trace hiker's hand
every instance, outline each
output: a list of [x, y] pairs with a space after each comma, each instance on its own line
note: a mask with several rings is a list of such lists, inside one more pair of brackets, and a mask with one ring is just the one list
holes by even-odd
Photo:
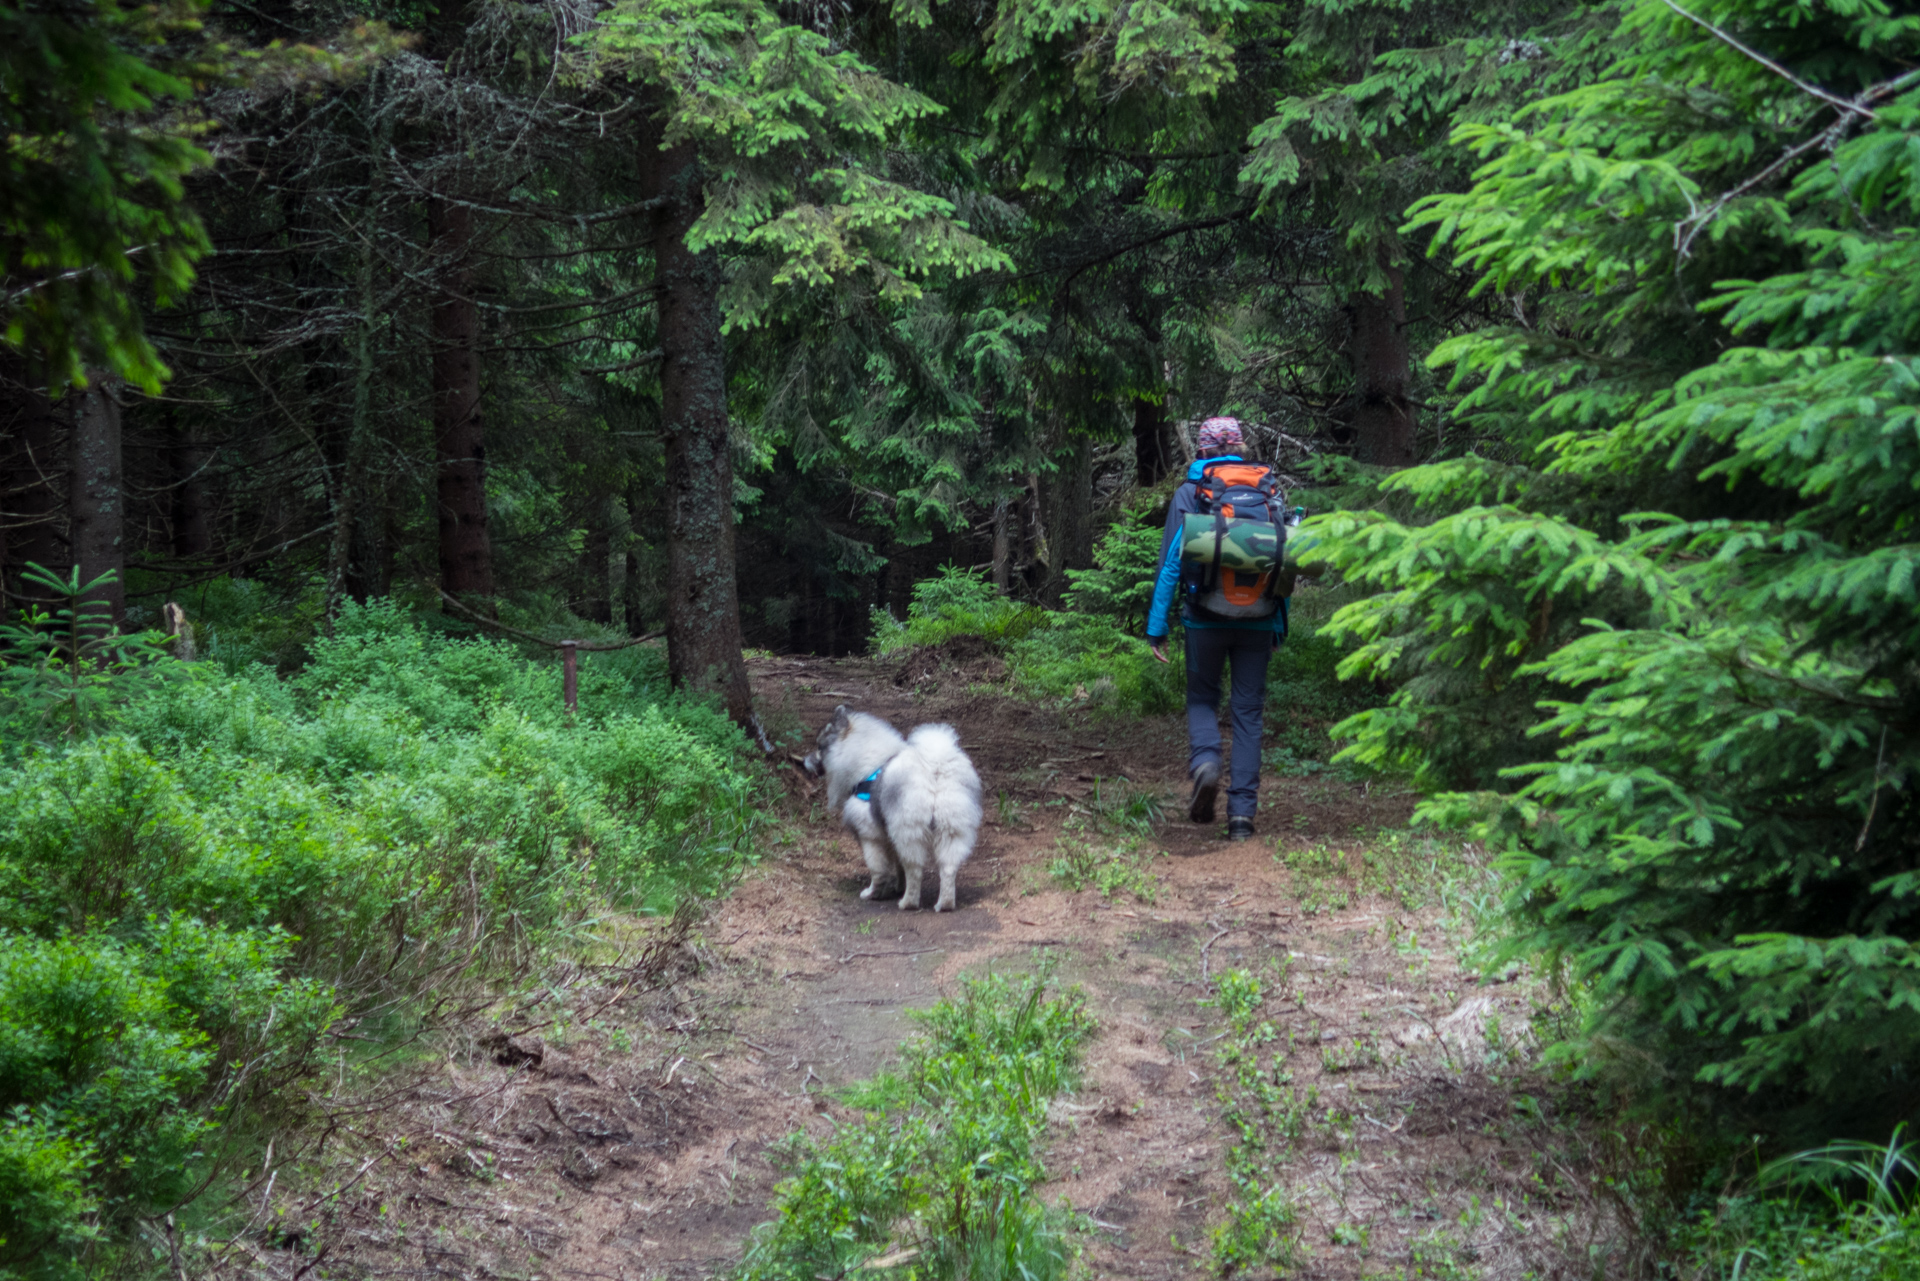
[[1165, 650], [1166, 640], [1155, 641], [1149, 640], [1150, 648], [1153, 655], [1157, 660], [1163, 663], [1169, 662]]

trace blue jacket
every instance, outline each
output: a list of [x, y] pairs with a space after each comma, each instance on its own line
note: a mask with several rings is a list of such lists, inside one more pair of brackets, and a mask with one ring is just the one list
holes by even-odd
[[[1162, 544], [1160, 567], [1146, 629], [1147, 639], [1156, 643], [1167, 638], [1173, 601], [1180, 592], [1181, 567], [1177, 534], [1182, 530], [1185, 516], [1198, 512], [1197, 485], [1206, 464], [1224, 461], [1242, 461], [1238, 455], [1222, 455], [1193, 462], [1184, 482], [1176, 490], [1169, 508]], [[1188, 628], [1213, 629], [1272, 630], [1276, 645], [1286, 636], [1289, 600], [1281, 598], [1277, 612], [1270, 618], [1235, 620], [1214, 620], [1197, 618], [1186, 602], [1182, 601], [1181, 622]]]

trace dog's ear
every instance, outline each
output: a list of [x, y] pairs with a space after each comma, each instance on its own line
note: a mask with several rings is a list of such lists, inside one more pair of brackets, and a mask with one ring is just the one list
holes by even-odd
[[846, 705], [842, 704], [836, 707], [833, 717], [832, 724], [837, 733], [844, 733], [850, 724], [850, 713]]

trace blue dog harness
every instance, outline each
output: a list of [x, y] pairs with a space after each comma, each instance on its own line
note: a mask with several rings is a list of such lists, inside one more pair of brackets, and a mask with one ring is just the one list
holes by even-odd
[[873, 788], [880, 778], [885, 765], [875, 770], [865, 779], [861, 783], [852, 794], [854, 798], [871, 804]]

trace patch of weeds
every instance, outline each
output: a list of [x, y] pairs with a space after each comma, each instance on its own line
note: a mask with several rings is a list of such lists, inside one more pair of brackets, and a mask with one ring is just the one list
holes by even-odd
[[1131, 838], [1118, 846], [1103, 847], [1070, 837], [1063, 837], [1056, 846], [1057, 852], [1047, 865], [1047, 875], [1071, 893], [1094, 887], [1109, 901], [1118, 893], [1128, 893], [1144, 905], [1157, 902], [1158, 879], [1150, 867], [1157, 852], [1141, 850], [1139, 838]]
[[1410, 924], [1402, 935], [1396, 923], [1389, 921], [1386, 928], [1388, 941], [1406, 962], [1406, 971], [1409, 976], [1416, 979], [1423, 978], [1431, 970], [1432, 950], [1421, 945], [1418, 934]]
[[1322, 843], [1297, 849], [1279, 848], [1274, 859], [1287, 869], [1298, 906], [1303, 915], [1316, 915], [1324, 912], [1344, 910], [1351, 905], [1350, 862], [1346, 851]]
[[872, 935], [876, 923], [876, 919], [870, 917], [855, 927], [855, 933], [864, 936]]
[[798, 1132], [782, 1148], [793, 1172], [776, 1190], [777, 1219], [756, 1229], [737, 1277], [744, 1281], [802, 1281], [903, 1268], [914, 1278], [1017, 1278], [1030, 1281], [1064, 1279], [1073, 1260], [1062, 1213], [1047, 1210], [1032, 1193], [1045, 1177], [1035, 1153], [1052, 1096], [1073, 1087], [1081, 1046], [1096, 1026], [1077, 989], [1050, 998], [1048, 966], [1021, 980], [995, 976], [964, 980], [960, 997], [916, 1015], [926, 1032], [903, 1050], [900, 1068], [847, 1091], [844, 1100], [864, 1114], [823, 1141]]
[[1075, 813], [1091, 819], [1096, 826], [1146, 833], [1163, 818], [1164, 806], [1162, 798], [1150, 789], [1140, 787], [1125, 777], [1107, 778], [1095, 776], [1093, 795], [1080, 805], [1075, 806]]
[[1477, 1281], [1479, 1273], [1470, 1266], [1471, 1252], [1450, 1229], [1440, 1228], [1411, 1243], [1408, 1266], [1395, 1275], [1395, 1281]]
[[1442, 844], [1433, 838], [1404, 831], [1382, 831], [1369, 846], [1362, 851], [1360, 882], [1362, 891], [1396, 899], [1405, 911], [1418, 911], [1433, 900], [1436, 885], [1449, 873], [1441, 867]]
[[1322, 1047], [1322, 1070], [1329, 1074], [1336, 1074], [1373, 1069], [1382, 1065], [1383, 1061], [1378, 1049], [1373, 1043], [1356, 1038], [1351, 1044], [1344, 1046], [1330, 1044]]
[[624, 1054], [631, 1053], [634, 1045], [632, 1035], [626, 1028], [597, 1019], [589, 1022], [588, 1026], [601, 1034], [607, 1047], [614, 1052]]
[[1284, 1191], [1280, 1171], [1303, 1130], [1317, 1098], [1312, 1090], [1303, 1098], [1294, 1090], [1281, 1053], [1268, 1049], [1281, 1039], [1272, 1023], [1259, 1017], [1266, 993], [1262, 980], [1245, 971], [1232, 969], [1220, 975], [1215, 996], [1206, 1002], [1224, 1013], [1230, 1026], [1217, 1056], [1224, 1071], [1217, 1093], [1223, 1121], [1234, 1138], [1224, 1163], [1232, 1190], [1226, 1218], [1212, 1230], [1211, 1261], [1223, 1277], [1254, 1269], [1285, 1271], [1299, 1260], [1298, 1213], [1289, 1195]]
[[997, 810], [999, 822], [1004, 826], [1025, 825], [1022, 803], [1005, 789], [1000, 789], [997, 795]]

